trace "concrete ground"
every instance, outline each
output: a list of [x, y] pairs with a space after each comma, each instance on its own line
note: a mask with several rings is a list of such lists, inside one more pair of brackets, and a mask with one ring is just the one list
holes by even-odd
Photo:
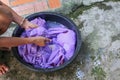
[[[81, 32], [82, 40], [82, 46], [78, 56], [76, 58], [70, 65], [59, 71], [58, 71], [51, 73], [47, 73], [35, 72], [30, 70], [26, 68], [20, 63], [15, 58], [12, 53], [4, 52], [0, 52], [2, 53], [0, 58], [2, 62], [4, 62], [9, 66], [10, 70], [8, 73], [0, 77], [0, 80], [120, 80], [120, 1], [118, 0], [70, 0], [67, 2], [64, 0], [63, 5], [65, 5], [61, 8], [55, 10], [56, 12], [61, 13], [67, 16], [73, 20], [76, 24]], [[11, 36], [12, 33], [15, 27], [12, 27], [16, 25], [11, 25], [11, 28], [3, 35], [6, 36]]]

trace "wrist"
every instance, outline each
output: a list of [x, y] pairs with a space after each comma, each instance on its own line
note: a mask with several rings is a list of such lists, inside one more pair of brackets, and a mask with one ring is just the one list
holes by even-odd
[[20, 25], [22, 21], [24, 18], [16, 14], [16, 16], [15, 14], [13, 18], [14, 22], [15, 22], [21, 26], [22, 25]]
[[23, 18], [20, 23], [19, 25], [21, 26], [25, 26], [24, 25], [27, 20], [24, 18]]

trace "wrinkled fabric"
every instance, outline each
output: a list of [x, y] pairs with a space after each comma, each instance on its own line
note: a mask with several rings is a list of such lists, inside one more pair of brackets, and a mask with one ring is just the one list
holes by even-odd
[[51, 68], [59, 66], [70, 59], [73, 55], [74, 54], [76, 38], [75, 36], [75, 32], [67, 28], [63, 25], [59, 23], [56, 22], [46, 21], [43, 19], [42, 20], [39, 16], [39, 18], [37, 18], [31, 21], [33, 23], [38, 25], [40, 27], [33, 29], [29, 29], [23, 32], [21, 36], [22, 37], [32, 37], [41, 36], [46, 37], [52, 40], [50, 43], [46, 43], [46, 46], [42, 47], [38, 46], [34, 44], [29, 44], [18, 46], [18, 50], [21, 57], [28, 63], [32, 64], [34, 67], [39, 68]]

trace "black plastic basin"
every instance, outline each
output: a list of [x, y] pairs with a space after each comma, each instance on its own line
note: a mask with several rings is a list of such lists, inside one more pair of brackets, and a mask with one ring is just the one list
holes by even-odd
[[[74, 54], [70, 60], [66, 62], [62, 65], [58, 67], [47, 69], [40, 68], [36, 68], [30, 64], [24, 61], [20, 55], [19, 56], [18, 48], [17, 47], [13, 47], [12, 50], [14, 55], [17, 59], [17, 60], [27, 67], [28, 68], [35, 71], [46, 72], [52, 72], [58, 70], [59, 70], [65, 67], [74, 60], [77, 55], [79, 52], [81, 45], [81, 38], [80, 33], [78, 29], [74, 23], [72, 22], [74, 21], [72, 21], [66, 17], [60, 14], [52, 12], [38, 12], [40, 13], [36, 13], [31, 15], [27, 17], [26, 18], [30, 21], [38, 17], [40, 17], [46, 20], [47, 22], [47, 20], [51, 21], [55, 21], [60, 23], [64, 25], [70, 29], [75, 31], [76, 33], [76, 48]], [[19, 26], [17, 26], [13, 33], [13, 37], [20, 37], [21, 33], [25, 30]]]

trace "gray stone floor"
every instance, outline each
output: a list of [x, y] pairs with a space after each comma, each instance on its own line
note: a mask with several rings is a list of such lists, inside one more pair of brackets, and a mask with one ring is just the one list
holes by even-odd
[[[0, 80], [120, 80], [120, 2], [117, 0], [113, 0], [113, 2], [108, 0], [106, 0], [103, 2], [96, 2], [97, 0], [92, 0], [88, 0], [89, 4], [84, 2], [84, 4], [83, 6], [78, 6], [77, 9], [73, 10], [73, 12], [70, 10], [66, 13], [76, 24], [81, 32], [82, 40], [83, 41], [81, 49], [78, 56], [76, 58], [70, 65], [63, 69], [62, 70], [51, 73], [46, 73], [36, 72], [30, 71], [30, 70], [26, 68], [16, 60], [12, 53], [0, 52], [2, 53], [0, 59], [6, 63], [7, 63], [10, 68], [10, 71], [6, 74], [0, 77]], [[14, 27], [11, 27], [6, 34], [12, 34], [13, 28]], [[94, 2], [94, 4], [91, 4], [91, 2]], [[55, 10], [58, 11], [63, 9], [58, 9], [60, 10]], [[97, 1], [102, 1], [104, 0], [99, 0]], [[78, 4], [80, 5], [82, 3]], [[78, 0], [74, 0], [76, 1]]]

